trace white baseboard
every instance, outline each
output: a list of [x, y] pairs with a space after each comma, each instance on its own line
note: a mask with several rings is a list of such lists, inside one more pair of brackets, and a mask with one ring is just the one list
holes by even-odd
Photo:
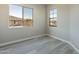
[[0, 44], [0, 47], [4, 46], [15, 43], [27, 40], [40, 37], [48, 35], [46, 34], [40, 34], [42, 35], [38, 35], [30, 37], [29, 37], [22, 39], [17, 40], [4, 43]]
[[46, 34], [49, 36], [61, 41], [66, 43], [70, 45], [70, 47], [71, 45], [73, 49], [78, 53], [79, 53], [79, 49], [76, 48], [75, 45], [68, 41], [63, 39], [50, 34]]

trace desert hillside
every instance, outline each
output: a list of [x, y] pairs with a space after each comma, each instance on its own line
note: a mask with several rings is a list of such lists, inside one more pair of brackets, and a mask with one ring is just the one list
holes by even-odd
[[13, 16], [9, 16], [9, 25], [12, 26], [32, 26], [32, 19], [24, 19], [17, 17]]

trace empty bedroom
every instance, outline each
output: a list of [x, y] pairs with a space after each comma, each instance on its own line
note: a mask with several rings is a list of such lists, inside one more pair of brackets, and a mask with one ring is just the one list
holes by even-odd
[[78, 27], [79, 23], [79, 4], [0, 4], [0, 54], [78, 54], [79, 52], [79, 25]]

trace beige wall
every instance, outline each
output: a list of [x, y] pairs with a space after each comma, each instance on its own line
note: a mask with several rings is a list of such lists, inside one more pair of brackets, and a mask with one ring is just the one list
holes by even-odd
[[[71, 5], [48, 5], [47, 8], [47, 13], [49, 9], [53, 8], [57, 8], [58, 12], [58, 15], [57, 22], [58, 20], [57, 25], [59, 25], [55, 28], [51, 27], [48, 26], [48, 33], [51, 34], [52, 34], [60, 38], [64, 38], [62, 39], [67, 40], [77, 47], [79, 50], [79, 6], [77, 3], [76, 5], [75, 4]], [[47, 20], [48, 20], [48, 19], [47, 18]]]
[[70, 40], [79, 50], [79, 5], [78, 4], [76, 5], [71, 5], [70, 10], [70, 32], [71, 36], [70, 34], [71, 40]]
[[45, 26], [46, 28], [45, 22], [46, 18], [45, 20], [46, 16], [45, 15], [45, 9], [46, 11], [45, 6], [46, 5], [20, 5], [23, 6], [33, 8], [33, 27], [29, 27], [15, 28], [10, 28], [12, 29], [8, 28], [8, 24], [9, 16], [8, 17], [9, 13], [9, 9], [8, 5], [0, 5], [0, 43], [5, 43], [6, 42], [13, 41], [25, 38], [29, 36], [34, 36], [42, 34], [45, 34], [46, 32]]
[[[69, 19], [69, 5], [65, 5], [62, 4], [58, 5], [48, 5], [47, 8], [47, 14], [49, 10], [53, 8], [57, 8], [57, 14], [58, 12], [57, 21], [57, 27], [49, 27], [48, 25], [48, 33], [61, 38], [69, 41], [70, 40], [70, 36], [69, 31], [70, 31], [69, 26], [70, 28], [69, 24], [70, 20]], [[48, 18], [47, 19], [48, 21]]]

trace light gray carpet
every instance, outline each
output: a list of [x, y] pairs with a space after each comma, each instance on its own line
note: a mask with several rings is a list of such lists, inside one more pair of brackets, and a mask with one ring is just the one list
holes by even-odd
[[66, 43], [64, 43], [56, 39], [49, 37], [39, 37], [41, 38], [37, 38], [28, 40], [14, 44], [3, 47], [0, 48], [0, 54], [72, 54], [76, 53], [74, 49]]

